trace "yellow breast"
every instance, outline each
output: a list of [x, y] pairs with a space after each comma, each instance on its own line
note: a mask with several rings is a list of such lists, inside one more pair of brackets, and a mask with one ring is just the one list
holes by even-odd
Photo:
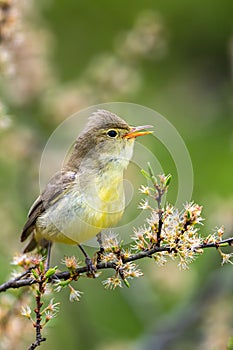
[[121, 217], [124, 211], [125, 203], [124, 193], [123, 186], [123, 174], [120, 172], [108, 172], [96, 178], [96, 190], [98, 198], [99, 208], [96, 210], [100, 212], [98, 223], [98, 226], [101, 227], [101, 220], [104, 227], [110, 227], [116, 224]]

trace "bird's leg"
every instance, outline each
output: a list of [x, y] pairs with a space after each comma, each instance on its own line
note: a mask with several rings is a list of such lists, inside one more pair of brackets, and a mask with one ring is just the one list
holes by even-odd
[[51, 252], [52, 242], [50, 241], [48, 241], [47, 250], [47, 257], [46, 262], [45, 271], [48, 271], [50, 266], [50, 262]]
[[88, 274], [93, 275], [91, 276], [95, 277], [96, 268], [93, 263], [92, 260], [81, 245], [79, 243], [78, 245], [79, 249], [80, 249], [85, 257], [85, 262], [88, 270]]
[[104, 250], [102, 236], [102, 232], [100, 231], [96, 236], [97, 241], [99, 245], [99, 250], [96, 252], [97, 256], [97, 262], [100, 262], [101, 258], [101, 254], [103, 254]]

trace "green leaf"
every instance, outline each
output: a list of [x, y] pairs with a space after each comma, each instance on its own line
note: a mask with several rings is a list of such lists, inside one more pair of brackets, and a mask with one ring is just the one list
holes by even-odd
[[123, 279], [124, 284], [128, 287], [126, 288], [130, 288], [130, 285], [128, 281], [126, 280], [128, 279]]
[[186, 213], [187, 220], [190, 220], [191, 218], [191, 214], [189, 210], [187, 210]]
[[39, 264], [40, 271], [43, 272], [44, 270], [44, 262], [40, 261]]
[[58, 285], [62, 287], [64, 287], [68, 286], [71, 282], [71, 281], [69, 278], [68, 280], [62, 281], [60, 281]]
[[39, 275], [37, 273], [33, 268], [31, 271], [35, 279], [39, 279]]
[[151, 178], [155, 177], [153, 170], [150, 163], [148, 161], [147, 165], [148, 163], [148, 169], [150, 177]]
[[157, 185], [158, 182], [156, 176], [155, 176], [152, 168], [150, 163], [148, 161], [147, 165], [148, 163], [148, 167], [150, 178], [150, 179], [153, 183], [153, 185]]
[[51, 268], [46, 272], [45, 277], [46, 278], [48, 279], [49, 278], [53, 275], [54, 275], [57, 269], [57, 266], [56, 266], [52, 268]]
[[169, 173], [166, 177], [165, 184], [166, 187], [168, 187], [171, 181], [172, 177], [171, 173], [170, 175]]
[[144, 177], [150, 180], [151, 179], [150, 174], [143, 169], [141, 169], [141, 172]]

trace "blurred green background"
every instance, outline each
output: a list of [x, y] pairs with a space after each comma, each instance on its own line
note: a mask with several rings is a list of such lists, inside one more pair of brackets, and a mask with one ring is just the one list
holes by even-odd
[[[1, 267], [0, 274], [1, 281], [7, 280], [12, 269], [10, 262], [14, 253], [20, 251], [19, 235], [27, 214], [28, 209], [38, 193], [38, 171], [41, 153], [48, 137], [62, 121], [76, 111], [94, 104], [113, 101], [133, 102], [156, 110], [168, 119], [182, 136], [190, 153], [194, 171], [194, 183], [193, 200], [204, 207], [205, 226], [200, 230], [204, 234], [212, 233], [213, 228], [224, 224], [228, 236], [233, 235], [233, 106], [232, 89], [233, 55], [233, 4], [231, 0], [215, 1], [141, 1], [127, 2], [93, 1], [57, 0], [51, 1], [14, 3], [9, 1], [8, 13], [2, 10], [8, 21], [8, 28], [1, 32], [0, 51], [1, 92], [0, 109], [0, 206], [1, 237], [0, 258]], [[233, 332], [232, 293], [233, 289], [231, 265], [220, 267], [220, 256], [213, 250], [207, 252], [191, 265], [189, 271], [179, 271], [176, 261], [160, 268], [151, 261], [139, 261], [145, 276], [131, 283], [131, 289], [124, 288], [113, 292], [104, 289], [100, 281], [106, 278], [107, 272], [95, 280], [81, 279], [77, 288], [84, 292], [80, 303], [70, 303], [67, 291], [55, 295], [56, 301], [61, 301], [61, 309], [57, 318], [47, 328], [47, 342], [42, 345], [42, 349], [90, 349], [97, 350], [114, 349], [225, 349]], [[24, 349], [33, 337], [31, 325], [17, 317], [13, 334], [11, 328], [1, 335], [2, 349], [15, 349], [15, 342], [17, 338], [17, 349]], [[75, 248], [60, 246], [55, 248], [54, 261], [58, 261], [65, 254], [78, 254]], [[157, 143], [154, 150], [167, 172], [172, 172], [162, 147]], [[15, 291], [10, 298], [14, 299]]]

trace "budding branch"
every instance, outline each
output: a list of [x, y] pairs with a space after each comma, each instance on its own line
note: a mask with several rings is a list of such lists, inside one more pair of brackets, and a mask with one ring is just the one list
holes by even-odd
[[[0, 285], [0, 292], [8, 291], [6, 290], [11, 289], [15, 289], [20, 288], [26, 286], [30, 286], [39, 282], [34, 278], [26, 277], [31, 274], [32, 267], [26, 271], [20, 275], [15, 278], [8, 281]], [[126, 257], [122, 256], [122, 262], [125, 263], [134, 261], [142, 259], [147, 257], [152, 258], [153, 254], [165, 251], [170, 252], [174, 249], [167, 246], [159, 246], [155, 245], [150, 249], [146, 249], [134, 254], [132, 254]], [[88, 272], [88, 266], [84, 266], [76, 269], [74, 274], [73, 272], [72, 274], [68, 271], [64, 271], [56, 273], [50, 277], [48, 282], [53, 283], [59, 280], [66, 280], [72, 277], [73, 278], [77, 277], [82, 274]], [[201, 249], [211, 248], [215, 248], [217, 249], [221, 247], [233, 246], [233, 237], [224, 240], [213, 242], [207, 243], [203, 243], [193, 249], [193, 251]], [[111, 269], [116, 269], [116, 265], [115, 261], [110, 261], [106, 263], [101, 262], [96, 264], [96, 270]]]

